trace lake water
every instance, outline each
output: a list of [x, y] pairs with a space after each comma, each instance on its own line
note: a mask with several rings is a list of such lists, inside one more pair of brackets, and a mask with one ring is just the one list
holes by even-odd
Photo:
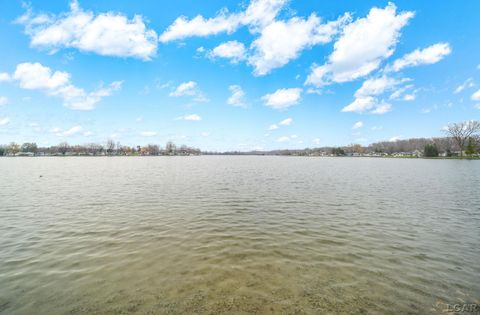
[[360, 158], [329, 158], [230, 156], [200, 156], [196, 157], [130, 157], [0, 158], [0, 314], [111, 314], [128, 313], [151, 314], [253, 314], [285, 313], [290, 314], [430, 314], [445, 313], [449, 303], [480, 303], [480, 161]]

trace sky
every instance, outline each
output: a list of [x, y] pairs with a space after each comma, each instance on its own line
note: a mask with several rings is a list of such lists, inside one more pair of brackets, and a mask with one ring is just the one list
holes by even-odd
[[104, 1], [34, 1], [0, 0], [0, 140], [0, 144], [34, 142], [41, 146], [54, 145], [65, 141], [71, 144], [103, 143], [110, 139], [126, 145], [164, 144], [169, 140], [207, 150], [263, 150], [347, 145], [357, 143], [364, 145], [379, 141], [445, 135], [443, 128], [449, 123], [480, 118], [480, 28], [478, 24], [479, 1], [300, 1], [274, 0], [228, 1], [132, 1], [126, 0]]

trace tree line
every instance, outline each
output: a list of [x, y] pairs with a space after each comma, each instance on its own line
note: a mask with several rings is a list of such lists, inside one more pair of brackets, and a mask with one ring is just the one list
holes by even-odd
[[400, 153], [419, 153], [425, 157], [448, 156], [480, 155], [480, 121], [466, 121], [447, 125], [445, 129], [446, 137], [422, 138], [416, 138], [392, 141], [383, 141], [364, 146], [357, 144], [340, 147], [324, 147], [293, 150], [253, 151], [213, 152], [203, 152], [199, 149], [184, 145], [178, 146], [169, 140], [164, 147], [154, 144], [149, 144], [145, 146], [126, 146], [109, 139], [105, 144], [91, 143], [83, 145], [69, 145], [66, 141], [51, 147], [38, 147], [36, 143], [24, 143], [20, 145], [12, 142], [8, 145], [0, 146], [0, 156], [25, 154], [34, 155], [90, 155], [94, 156], [103, 155], [140, 155], [144, 156], [173, 155], [221, 154], [228, 155], [297, 155], [302, 156], [309, 155], [331, 155], [335, 156], [354, 155], [390, 155]]
[[150, 144], [143, 146], [126, 146], [112, 140], [108, 140], [105, 144], [92, 143], [81, 145], [70, 145], [66, 142], [62, 142], [57, 145], [45, 147], [38, 147], [36, 143], [24, 143], [20, 145], [13, 142], [7, 145], [0, 146], [0, 156], [9, 155], [20, 155], [24, 154], [35, 155], [76, 155], [80, 156], [84, 155], [93, 156], [119, 156], [136, 155], [147, 156], [170, 155], [197, 155], [202, 152], [198, 149], [183, 145], [178, 146], [169, 140], [164, 147], [156, 144]]

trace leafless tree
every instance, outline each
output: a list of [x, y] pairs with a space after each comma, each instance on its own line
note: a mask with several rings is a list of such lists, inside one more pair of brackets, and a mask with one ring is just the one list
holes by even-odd
[[106, 150], [108, 155], [113, 155], [115, 148], [115, 142], [113, 140], [109, 139], [107, 142], [106, 146]]
[[61, 142], [57, 147], [58, 152], [62, 154], [63, 155], [65, 155], [68, 151], [70, 147], [68, 143], [66, 142]]
[[165, 147], [165, 151], [167, 155], [174, 155], [176, 152], [176, 146], [173, 142], [169, 141], [169, 143], [168, 141]]
[[476, 121], [470, 120], [472, 121], [468, 121], [457, 123], [453, 123], [448, 125], [446, 131], [456, 142], [460, 149], [460, 155], [463, 156], [463, 152], [469, 138], [476, 135], [476, 133], [480, 132], [480, 121]]

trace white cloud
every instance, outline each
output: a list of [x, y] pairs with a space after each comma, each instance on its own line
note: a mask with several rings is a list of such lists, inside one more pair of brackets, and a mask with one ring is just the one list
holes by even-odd
[[25, 32], [31, 39], [30, 46], [46, 49], [52, 54], [63, 48], [75, 48], [85, 52], [91, 52], [106, 56], [133, 57], [149, 61], [156, 53], [158, 41], [156, 31], [147, 28], [141, 15], [136, 15], [131, 19], [120, 13], [111, 12], [96, 14], [90, 11], [85, 11], [81, 9], [77, 1], [72, 0], [69, 12], [56, 15], [33, 15], [30, 8], [24, 15], [17, 19], [18, 23], [25, 25]]
[[265, 105], [279, 110], [286, 109], [291, 106], [298, 104], [301, 98], [301, 94], [302, 90], [301, 88], [282, 88], [284, 89], [279, 89], [273, 93], [264, 95], [261, 99], [264, 101]]
[[475, 109], [479, 109], [480, 111], [480, 102], [479, 104], [475, 104], [474, 107]]
[[188, 115], [180, 116], [176, 118], [177, 120], [194, 121], [198, 121], [202, 120], [201, 116], [200, 116], [196, 114], [192, 114]]
[[387, 141], [391, 142], [395, 142], [402, 139], [404, 137], [400, 136], [396, 136], [392, 137]]
[[240, 25], [241, 20], [238, 15], [233, 14], [229, 14], [227, 10], [223, 10], [218, 15], [213, 18], [209, 18], [207, 19], [200, 15], [198, 15], [194, 18], [190, 20], [183, 16], [178, 17], [167, 29], [165, 32], [160, 35], [159, 40], [164, 43], [176, 40], [184, 39], [190, 37], [202, 37], [226, 32], [230, 34], [234, 32]]
[[[248, 26], [251, 33], [259, 35], [250, 46], [251, 53], [248, 59], [248, 63], [253, 66], [255, 75], [266, 75], [273, 69], [281, 67], [290, 61], [297, 58], [302, 51], [316, 45], [330, 42], [351, 19], [348, 13], [334, 21], [323, 24], [320, 18], [314, 13], [307, 18], [293, 17], [284, 21], [276, 20], [277, 16], [288, 0], [252, 0], [245, 10], [237, 13], [231, 13], [226, 9], [221, 10], [218, 14], [211, 18], [206, 18], [200, 15], [190, 19], [184, 16], [178, 17], [160, 37], [160, 42], [167, 42], [195, 36], [201, 37], [223, 33], [231, 34], [243, 26]], [[247, 58], [245, 45], [236, 41], [229, 41], [218, 46], [207, 55], [211, 57], [218, 57], [229, 58], [234, 63]]]
[[414, 86], [410, 84], [411, 85], [408, 85], [401, 87], [397, 89], [390, 95], [389, 99], [393, 100], [398, 99], [407, 91], [412, 89]]
[[0, 118], [0, 126], [4, 126], [9, 124], [10, 123], [10, 119], [7, 117], [2, 117], [4, 118]]
[[54, 130], [55, 130], [57, 136], [59, 136], [66, 137], [75, 135], [83, 131], [83, 127], [79, 125], [72, 127], [69, 129], [62, 132], [61, 130], [57, 128], [51, 129]]
[[227, 104], [234, 106], [241, 107], [246, 107], [246, 105], [244, 99], [245, 93], [242, 88], [238, 85], [230, 85], [229, 88], [230, 93], [231, 91], [231, 95], [227, 100]]
[[405, 94], [403, 98], [403, 100], [408, 101], [412, 101], [416, 99], [416, 95], [413, 93], [411, 94]]
[[229, 41], [221, 44], [214, 48], [208, 55], [213, 58], [217, 57], [229, 59], [233, 63], [237, 63], [240, 61], [245, 59], [246, 50], [244, 44], [235, 40], [233, 41]]
[[102, 86], [96, 90], [91, 92], [87, 92], [81, 88], [74, 86], [70, 81], [70, 73], [58, 71], [53, 71], [49, 68], [38, 63], [22, 63], [17, 65], [16, 69], [12, 77], [18, 83], [21, 88], [31, 90], [41, 90], [50, 96], [54, 96], [62, 98], [65, 107], [76, 110], [89, 110], [94, 109], [97, 104], [104, 97], [112, 95], [114, 91], [121, 89], [122, 81], [116, 81], [105, 87]]
[[292, 60], [298, 58], [299, 54], [304, 50], [318, 44], [329, 43], [332, 39], [350, 19], [350, 15], [346, 14], [337, 20], [322, 24], [320, 18], [313, 13], [306, 19], [294, 17], [286, 21], [274, 21], [261, 30], [260, 36], [254, 40], [251, 46], [253, 53], [248, 62], [254, 66], [254, 75], [263, 75], [267, 74], [272, 70], [283, 66]]
[[387, 103], [379, 103], [374, 97], [370, 96], [366, 96], [364, 97], [360, 97], [356, 98], [352, 103], [342, 109], [342, 112], [353, 112], [358, 113], [369, 112], [373, 114], [383, 114], [391, 110], [391, 105]]
[[202, 131], [201, 136], [206, 137], [210, 136], [210, 132], [203, 132]]
[[85, 131], [84, 133], [83, 131], [83, 136], [88, 137], [92, 136], [95, 134], [93, 132], [89, 131]]
[[410, 80], [406, 79], [399, 80], [391, 78], [384, 75], [376, 78], [371, 78], [364, 81], [361, 87], [356, 91], [355, 95], [356, 97], [369, 96], [374, 96], [382, 94], [386, 91], [393, 89], [395, 86]]
[[8, 98], [4, 96], [0, 96], [0, 106], [4, 106], [8, 104], [9, 102]]
[[[383, 114], [389, 112], [391, 109], [391, 104], [381, 102], [375, 97], [379, 96], [401, 84], [410, 81], [410, 79], [395, 79], [382, 75], [384, 76], [371, 78], [364, 81], [362, 85], [355, 93], [355, 100], [349, 105], [342, 109], [342, 112], [355, 112], [360, 113], [368, 111], [369, 113], [376, 114]], [[399, 94], [394, 97], [397, 98], [406, 90], [406, 87], [401, 87], [389, 97], [393, 100], [393, 94]], [[403, 96], [405, 100], [411, 100], [415, 98], [414, 93]]]
[[192, 96], [194, 101], [199, 102], [208, 102], [209, 100], [198, 87], [197, 83], [194, 81], [187, 81], [189, 82], [184, 82], [175, 88], [175, 90], [170, 93], [169, 96], [173, 97], [188, 96]]
[[360, 113], [370, 109], [374, 107], [375, 101], [374, 97], [368, 96], [366, 97], [356, 98], [352, 103], [342, 109], [342, 112], [360, 112]]
[[314, 66], [311, 73], [306, 80], [306, 84], [311, 84], [318, 87], [330, 84], [333, 82], [347, 82], [364, 76], [379, 68], [382, 61], [392, 55], [399, 39], [401, 30], [414, 15], [414, 12], [402, 12], [397, 15], [396, 7], [393, 3], [389, 3], [385, 8], [372, 8], [367, 16], [359, 19], [349, 24], [344, 28], [341, 37], [334, 43], [334, 50], [328, 59], [327, 63], [321, 66]]
[[467, 80], [460, 85], [455, 89], [454, 94], [457, 94], [461, 92], [467, 88], [470, 88], [475, 86], [475, 84], [473, 78], [468, 78]]
[[280, 122], [279, 121], [279, 125], [286, 126], [288, 126], [292, 124], [293, 120], [292, 118], [287, 118], [285, 119]]
[[471, 99], [475, 101], [480, 101], [480, 89], [478, 90], [474, 93], [471, 95]]
[[352, 129], [358, 129], [363, 127], [363, 122], [361, 121], [359, 121], [355, 123], [352, 127]]
[[253, 0], [249, 5], [245, 11], [236, 13], [231, 13], [226, 9], [221, 10], [215, 17], [208, 18], [198, 15], [190, 20], [186, 16], [181, 16], [176, 19], [159, 38], [160, 41], [165, 43], [171, 41], [183, 39], [190, 37], [202, 37], [224, 33], [230, 34], [237, 30], [240, 26], [249, 25], [251, 32], [256, 32], [273, 21], [287, 1], [285, 0]]
[[170, 96], [179, 97], [177, 96], [191, 95], [189, 96], [195, 95], [197, 86], [197, 83], [194, 81], [187, 81], [189, 82], [184, 82], [179, 85], [174, 91], [169, 94]]
[[311, 141], [316, 145], [320, 145], [321, 141], [319, 138], [316, 138]]
[[277, 140], [275, 141], [279, 142], [283, 143], [281, 142], [287, 142], [291, 140], [292, 139], [288, 136], [284, 136], [277, 138]]
[[397, 72], [404, 68], [427, 64], [433, 64], [438, 62], [451, 53], [451, 49], [448, 43], [438, 43], [423, 49], [417, 49], [401, 58], [396, 60], [391, 67], [387, 67], [387, 70], [392, 70]]
[[17, 65], [13, 78], [18, 81], [20, 87], [24, 89], [37, 89], [53, 91], [58, 89], [64, 86], [69, 84], [70, 78], [70, 74], [66, 72], [56, 71], [54, 72], [49, 68], [38, 63], [22, 63]]
[[152, 137], [157, 135], [157, 132], [151, 131], [142, 131], [144, 132], [140, 132], [140, 135], [143, 137]]
[[381, 115], [391, 111], [391, 104], [386, 103], [382, 103], [377, 105], [376, 106], [371, 112], [372, 114], [376, 114]]
[[381, 126], [374, 126], [370, 129], [373, 131], [381, 130], [384, 128]]
[[0, 73], [0, 82], [4, 82], [12, 80], [11, 79], [10, 75], [7, 73], [4, 72]]
[[277, 124], [273, 124], [269, 126], [268, 131], [271, 131], [279, 129], [280, 126], [289, 126], [293, 123], [293, 119], [291, 118], [287, 118], [281, 121]]

